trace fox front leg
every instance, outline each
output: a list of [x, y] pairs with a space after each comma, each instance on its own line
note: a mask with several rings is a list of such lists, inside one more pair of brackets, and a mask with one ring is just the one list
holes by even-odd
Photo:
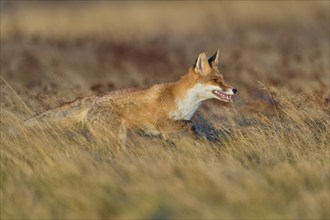
[[192, 134], [194, 133], [193, 126], [192, 122], [189, 120], [178, 120], [176, 121], [166, 121], [168, 122], [161, 124], [163, 125], [159, 127], [159, 130], [163, 139], [168, 142], [172, 142], [174, 144], [172, 140], [176, 139], [179, 136], [177, 135], [188, 134]]
[[192, 130], [193, 128], [193, 122], [190, 120], [180, 120], [176, 121], [182, 128], [183, 129]]

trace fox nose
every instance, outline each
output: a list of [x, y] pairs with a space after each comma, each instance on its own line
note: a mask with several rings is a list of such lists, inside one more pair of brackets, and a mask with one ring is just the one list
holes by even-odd
[[233, 88], [232, 90], [235, 95], [238, 91], [237, 89]]

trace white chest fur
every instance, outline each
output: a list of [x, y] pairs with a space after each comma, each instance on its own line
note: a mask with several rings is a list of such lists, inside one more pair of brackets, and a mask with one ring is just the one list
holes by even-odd
[[173, 112], [170, 113], [170, 117], [175, 120], [190, 120], [191, 118], [198, 108], [203, 100], [207, 99], [209, 95], [208, 94], [207, 88], [203, 85], [202, 84], [198, 84], [188, 90], [186, 96], [184, 96], [184, 98], [180, 100], [176, 100], [177, 110]]

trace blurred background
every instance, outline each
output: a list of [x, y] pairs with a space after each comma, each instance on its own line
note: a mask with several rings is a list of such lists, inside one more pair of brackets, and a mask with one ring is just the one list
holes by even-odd
[[[145, 1], [10, 1], [0, 0], [1, 79], [0, 84], [1, 186], [0, 190], [1, 218], [36, 218], [81, 219], [85, 218], [160, 219], [180, 218], [270, 219], [329, 219], [329, 114], [329, 7], [330, 1]], [[116, 151], [112, 142], [103, 142], [96, 137], [91, 141], [83, 128], [58, 132], [33, 130], [14, 137], [8, 131], [32, 115], [75, 98], [130, 87], [147, 87], [157, 83], [174, 81], [187, 72], [200, 52], [204, 51], [210, 56], [220, 48], [219, 68], [227, 82], [239, 90], [232, 103], [223, 103], [216, 100], [208, 100], [201, 107], [202, 122], [213, 126], [220, 131], [230, 131], [228, 136], [223, 135], [217, 143], [182, 135], [174, 146], [155, 138], [136, 136], [126, 152]]]
[[23, 99], [28, 99], [32, 109], [45, 108], [74, 98], [79, 95], [85, 95], [105, 92], [126, 87], [149, 86], [155, 83], [173, 81], [187, 72], [199, 53], [205, 51], [210, 57], [219, 47], [220, 51], [220, 69], [226, 80], [241, 91], [235, 100], [238, 106], [254, 102], [270, 104], [260, 88], [260, 83], [286, 89], [295, 93], [320, 96], [324, 99], [328, 97], [329, 87], [329, 1], [278, 1], [262, 2], [258, 1], [180, 2], [151, 2], [65, 1], [1, 1], [1, 73], [18, 92], [23, 94]]

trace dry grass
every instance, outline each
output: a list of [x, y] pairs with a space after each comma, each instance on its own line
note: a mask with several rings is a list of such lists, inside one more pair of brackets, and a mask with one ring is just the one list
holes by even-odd
[[[272, 6], [259, 2], [230, 3], [225, 2], [193, 3], [178, 2], [168, 3], [85, 3], [78, 6], [74, 3], [20, 3], [2, 2], [1, 25], [1, 190], [1, 218], [210, 218], [329, 218], [330, 193], [329, 134], [330, 129], [329, 84], [329, 2], [303, 2], [271, 2]], [[106, 139], [90, 138], [83, 128], [64, 129], [52, 127], [46, 130], [28, 130], [21, 125], [23, 120], [36, 113], [76, 97], [130, 86], [147, 86], [155, 83], [175, 80], [186, 71], [202, 49], [210, 53], [219, 47], [222, 52], [220, 64], [224, 77], [240, 91], [232, 104], [228, 105], [209, 100], [200, 111], [220, 131], [226, 131], [219, 142], [210, 142], [202, 138], [180, 136], [173, 146], [159, 139], [132, 134], [127, 151], [119, 151]], [[23, 132], [14, 135], [8, 131], [13, 127]]]

